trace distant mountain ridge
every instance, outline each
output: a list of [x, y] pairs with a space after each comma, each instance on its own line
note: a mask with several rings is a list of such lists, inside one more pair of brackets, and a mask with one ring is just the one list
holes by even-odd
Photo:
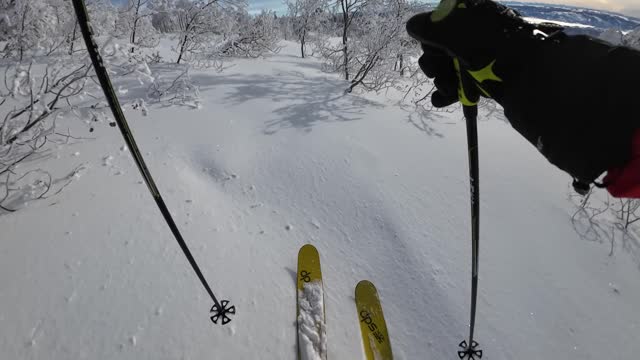
[[554, 21], [558, 21], [566, 23], [571, 23], [591, 26], [595, 30], [603, 31], [607, 29], [617, 29], [623, 31], [629, 31], [640, 27], [640, 19], [611, 12], [600, 10], [569, 6], [534, 3], [514, 2], [509, 1], [503, 3], [519, 11], [524, 17], [531, 17]]
[[[529, 21], [534, 22], [546, 21], [559, 23], [568, 34], [584, 34], [600, 38], [612, 43], [635, 47], [640, 49], [640, 18], [629, 16], [607, 11], [573, 6], [509, 1], [499, 1], [503, 4], [515, 9]], [[423, 5], [422, 11], [430, 11], [438, 4], [430, 3]]]
[[584, 34], [599, 38], [617, 45], [623, 45], [638, 48], [640, 49], [640, 19], [633, 17], [607, 11], [563, 5], [554, 5], [546, 4], [505, 1], [504, 4], [513, 8], [520, 12], [525, 17], [539, 19], [554, 22], [558, 22], [565, 28], [565, 32], [572, 34]]
[[603, 32], [599, 36], [599, 38], [606, 41], [616, 45], [621, 45], [630, 47], [640, 49], [640, 27], [635, 30], [628, 32], [623, 32], [619, 30], [615, 29], [609, 29]]

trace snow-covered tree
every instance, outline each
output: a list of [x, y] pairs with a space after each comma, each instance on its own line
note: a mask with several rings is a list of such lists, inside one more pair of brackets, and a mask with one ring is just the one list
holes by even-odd
[[15, 0], [0, 0], [0, 41], [6, 40], [10, 33], [13, 26], [13, 22], [10, 16], [14, 11], [15, 4]]
[[[90, 15], [92, 28], [96, 36], [112, 36], [121, 31], [118, 26], [118, 21], [120, 14], [117, 9], [113, 4], [111, 0], [84, 0]], [[67, 1], [69, 0], [62, 0]]]
[[175, 7], [174, 5], [174, 1], [170, 0], [155, 0], [148, 4], [148, 6], [152, 13], [151, 19], [153, 27], [158, 31], [162, 33], [169, 33], [174, 32], [178, 30], [173, 13]]
[[259, 15], [252, 17], [245, 16], [244, 19], [238, 22], [238, 26], [237, 33], [233, 34], [220, 48], [220, 53], [227, 56], [234, 56], [257, 57], [269, 52], [276, 52], [280, 50], [277, 45], [278, 39], [278, 26], [277, 19], [274, 12], [270, 11], [262, 11]]
[[414, 13], [413, 6], [406, 0], [396, 0], [394, 9], [395, 11], [395, 18], [400, 21], [400, 25], [401, 29], [398, 35], [394, 40], [394, 50], [396, 53], [396, 62], [394, 66], [394, 70], [399, 72], [400, 76], [404, 76], [409, 66], [407, 62], [407, 57], [416, 53], [418, 46], [417, 42], [409, 36], [407, 32], [402, 29], [404, 29], [404, 25]]
[[280, 37], [286, 41], [294, 37], [291, 22], [292, 24], [292, 20], [290, 16], [282, 16], [277, 18], [277, 22], [280, 33]]
[[[32, 55], [50, 55], [56, 52], [72, 54], [77, 50], [78, 42], [81, 38], [72, 3], [67, 0], [0, 0], [0, 40], [7, 40], [6, 47], [0, 51], [4, 57], [11, 57], [20, 60]], [[115, 19], [118, 17], [114, 7], [109, 0], [87, 0], [87, 5], [92, 17], [92, 27], [97, 35], [113, 33], [115, 28]]]
[[380, 0], [369, 2], [368, 6], [358, 18], [354, 20], [357, 24], [358, 37], [353, 40], [347, 64], [347, 73], [353, 74], [348, 92], [357, 86], [361, 86], [369, 90], [378, 90], [391, 86], [398, 74], [393, 70], [403, 70], [403, 60], [404, 56], [403, 49], [405, 38], [404, 25], [408, 16], [408, 8], [403, 0]]
[[39, 44], [42, 38], [47, 36], [46, 27], [47, 21], [42, 17], [47, 15], [47, 5], [40, 1], [19, 0], [15, 0], [7, 6], [8, 13], [5, 15], [3, 23], [6, 23], [7, 39], [7, 43], [3, 51], [4, 57], [9, 57], [14, 58], [21, 62], [25, 57], [25, 53], [30, 50], [34, 50]]
[[152, 18], [153, 14], [152, 7], [153, 0], [129, 0], [121, 20], [125, 25], [128, 30], [129, 42], [133, 45], [130, 51], [134, 53], [136, 46], [149, 47], [154, 47], [158, 42], [157, 32], [152, 24]]
[[416, 48], [404, 29], [404, 25], [412, 13], [411, 9], [406, 0], [339, 0], [336, 13], [336, 20], [331, 24], [338, 25], [342, 41], [339, 45], [330, 39], [332, 35], [331, 28], [325, 36], [324, 43], [320, 45], [322, 56], [325, 60], [325, 68], [330, 71], [340, 72], [351, 83], [346, 91], [351, 91], [358, 86], [375, 91], [392, 86], [398, 78], [404, 76], [408, 65], [405, 60], [408, 54], [415, 52]]
[[0, 201], [0, 208], [4, 211], [12, 211], [16, 210], [13, 206], [6, 204], [5, 199], [9, 204], [12, 198], [19, 197], [20, 189], [8, 184], [33, 176], [28, 185], [29, 198], [41, 199], [51, 195], [54, 182], [50, 174], [41, 168], [22, 172], [17, 169], [22, 163], [42, 153], [49, 151], [53, 142], [62, 143], [72, 135], [56, 132], [56, 120], [62, 111], [69, 111], [72, 107], [70, 106], [85, 89], [91, 67], [88, 62], [72, 63], [66, 59], [53, 62], [44, 68], [24, 63], [17, 63], [6, 66], [3, 74], [5, 79], [0, 86], [0, 148], [0, 175], [4, 184], [4, 191]]
[[235, 0], [227, 2], [223, 5], [220, 0], [201, 0], [189, 1], [181, 0], [174, 3], [174, 14], [176, 23], [179, 30], [178, 37], [178, 42], [176, 50], [178, 54], [177, 63], [180, 63], [187, 57], [198, 54], [209, 54], [213, 45], [215, 35], [220, 34], [221, 22], [225, 20], [225, 13], [238, 7], [246, 8], [246, 4], [243, 1]]
[[324, 11], [328, 4], [326, 0], [287, 0], [286, 4], [288, 8], [288, 19], [294, 35], [295, 35], [300, 43], [301, 58], [305, 58], [305, 51], [307, 40], [309, 33], [317, 29], [319, 20], [324, 13]]
[[372, 0], [338, 0], [338, 5], [340, 9], [342, 18], [342, 65], [341, 65], [345, 80], [350, 80], [350, 64], [352, 60], [349, 45], [349, 40], [351, 33], [353, 22], [355, 19], [360, 18], [360, 16], [364, 11]]

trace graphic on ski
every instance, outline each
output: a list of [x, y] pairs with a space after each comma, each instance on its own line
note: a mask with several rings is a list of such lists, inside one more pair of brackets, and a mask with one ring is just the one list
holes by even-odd
[[376, 288], [371, 282], [364, 280], [358, 283], [355, 290], [355, 297], [360, 325], [363, 344], [367, 360], [392, 360], [393, 358], [390, 341], [382, 309]]
[[298, 255], [297, 288], [297, 316], [298, 338], [298, 358], [301, 360], [327, 360], [326, 334], [324, 299], [322, 277], [319, 254], [317, 250], [314, 246], [307, 244], [300, 249]]

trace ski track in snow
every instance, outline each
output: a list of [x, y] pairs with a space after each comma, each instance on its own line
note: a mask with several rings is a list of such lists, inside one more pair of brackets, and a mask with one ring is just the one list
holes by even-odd
[[302, 291], [298, 291], [298, 299], [299, 313], [297, 321], [298, 325], [298, 337], [300, 353], [300, 360], [325, 360], [327, 347], [326, 340], [326, 330], [323, 291], [321, 282], [311, 282], [309, 283], [304, 283]]
[[[296, 359], [296, 251], [305, 243], [314, 243], [323, 257], [328, 359], [363, 359], [353, 290], [359, 279], [371, 279], [381, 295], [395, 359], [456, 358], [457, 344], [467, 335], [470, 265], [469, 209], [465, 127], [460, 111], [421, 119], [395, 105], [394, 94], [343, 94], [346, 84], [334, 74], [322, 73], [317, 59], [298, 59], [296, 44], [286, 43], [281, 53], [260, 59], [238, 59], [222, 73], [195, 71], [190, 75], [200, 87], [202, 110], [149, 105], [147, 117], [133, 110], [126, 113], [150, 169], [191, 250], [219, 299], [229, 299], [238, 311], [228, 326], [213, 325], [209, 319], [210, 301], [162, 219], [117, 131], [105, 122], [95, 123], [94, 139], [59, 148], [46, 160], [54, 178], [66, 179], [70, 168], [85, 163], [64, 192], [47, 200], [33, 201], [16, 213], [0, 215], [0, 282], [0, 359]], [[570, 220], [574, 207], [567, 201], [568, 177], [550, 165], [506, 123], [491, 119], [479, 122], [481, 219], [479, 300], [476, 334], [487, 359], [636, 359], [639, 324], [640, 283], [635, 242], [616, 242], [611, 256], [609, 242], [581, 240]], [[59, 126], [69, 127], [73, 134], [86, 135], [87, 126], [59, 120]], [[139, 92], [129, 85], [121, 98]]]

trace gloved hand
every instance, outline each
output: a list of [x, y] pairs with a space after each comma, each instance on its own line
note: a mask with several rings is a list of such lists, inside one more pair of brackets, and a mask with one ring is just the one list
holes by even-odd
[[449, 106], [458, 101], [458, 95], [457, 91], [458, 85], [458, 78], [454, 67], [453, 58], [448, 55], [443, 51], [437, 48], [428, 45], [422, 44], [423, 54], [418, 61], [420, 67], [427, 77], [434, 79], [434, 84], [437, 90], [431, 94], [431, 99], [433, 106], [439, 108]]
[[640, 127], [640, 117], [635, 110], [636, 84], [640, 84], [640, 52], [626, 48], [613, 46], [586, 36], [568, 36], [557, 26], [550, 24], [535, 25], [527, 23], [513, 10], [489, 0], [443, 0], [435, 11], [416, 15], [407, 22], [408, 34], [420, 42], [424, 53], [418, 63], [427, 76], [433, 78], [437, 89], [432, 96], [432, 104], [437, 107], [447, 106], [458, 101], [474, 103], [479, 95], [493, 98], [502, 106], [511, 125], [546, 157], [552, 163], [571, 175], [579, 186], [588, 186], [607, 169], [624, 166], [630, 161], [633, 130]]
[[[419, 65], [428, 77], [433, 78], [437, 90], [432, 96], [432, 102], [435, 107], [447, 106], [459, 100], [461, 87], [465, 87], [464, 80], [470, 77], [480, 83], [490, 79], [491, 83], [484, 84], [499, 92], [498, 83], [503, 81], [493, 73], [493, 63], [496, 59], [498, 50], [507, 46], [510, 38], [527, 33], [531, 38], [536, 27], [523, 21], [515, 11], [492, 1], [474, 0], [465, 1], [459, 0], [443, 0], [435, 11], [416, 15], [407, 22], [407, 30], [410, 35], [420, 42], [424, 53], [419, 60]], [[464, 88], [472, 98], [479, 95], [490, 96], [487, 91], [473, 84]], [[455, 61], [458, 61], [461, 72], [456, 71]], [[484, 70], [480, 74], [464, 70]], [[552, 31], [560, 31], [560, 27], [553, 27]]]

